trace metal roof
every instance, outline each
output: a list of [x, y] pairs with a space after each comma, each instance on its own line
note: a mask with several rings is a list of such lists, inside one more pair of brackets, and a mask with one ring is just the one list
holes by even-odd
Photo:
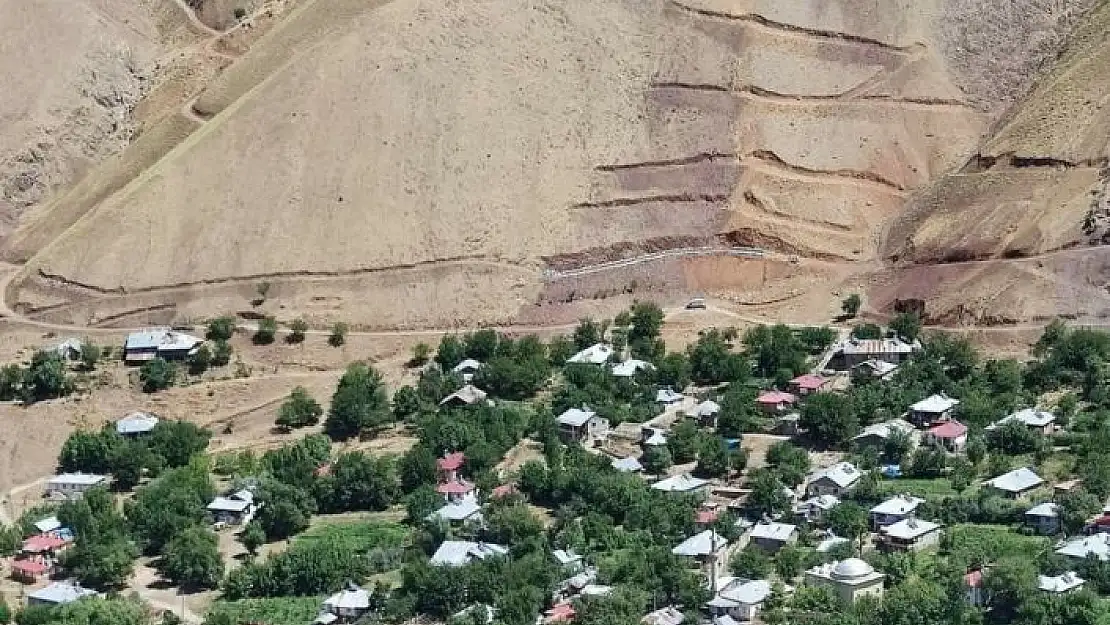
[[430, 561], [432, 565], [441, 566], [461, 566], [469, 563], [476, 559], [484, 559], [508, 553], [508, 548], [500, 545], [467, 541], [449, 541], [443, 542], [433, 555]]
[[924, 503], [924, 499], [908, 495], [899, 495], [888, 499], [875, 506], [870, 509], [870, 513], [874, 514], [889, 515], [909, 514], [913, 512], [920, 504]]
[[1043, 484], [1044, 480], [1027, 467], [1022, 467], [996, 477], [985, 482], [985, 485], [1001, 490], [1012, 493], [1020, 493]]
[[728, 545], [729, 540], [712, 530], [706, 530], [687, 539], [671, 550], [674, 555], [695, 557], [710, 555], [724, 548]]
[[682, 474], [661, 480], [651, 485], [652, 489], [668, 492], [686, 492], [703, 487], [708, 484], [708, 481], [700, 478], [693, 477], [689, 475]]
[[573, 355], [567, 362], [572, 363], [602, 364], [609, 360], [615, 350], [610, 346], [602, 343], [598, 343]]
[[751, 538], [767, 539], [777, 541], [787, 541], [793, 535], [796, 530], [796, 526], [777, 522], [770, 522], [766, 523], [759, 523], [752, 529]]
[[947, 396], [943, 394], [935, 394], [926, 398], [911, 405], [910, 409], [915, 412], [938, 414], [948, 411], [959, 404], [959, 400]]
[[591, 410], [586, 409], [570, 408], [557, 417], [557, 421], [561, 424], [576, 427], [580, 427], [584, 425], [597, 414]]
[[74, 485], [95, 485], [104, 483], [108, 480], [108, 476], [94, 474], [82, 473], [68, 473], [58, 475], [48, 481], [48, 485], [52, 486], [65, 484]]
[[891, 525], [881, 528], [881, 532], [892, 537], [904, 540], [913, 540], [919, 537], [927, 534], [940, 528], [940, 524], [935, 523], [919, 519], [909, 518], [900, 521]]
[[59, 605], [71, 603], [80, 599], [98, 595], [96, 591], [84, 588], [74, 583], [64, 582], [55, 582], [43, 588], [29, 594], [29, 598], [38, 602]]
[[861, 478], [862, 474], [855, 466], [848, 462], [840, 462], [827, 468], [819, 470], [811, 474], [810, 479], [810, 483], [823, 479], [827, 479], [831, 481], [841, 488], [845, 488], [853, 484]]
[[159, 423], [159, 417], [141, 412], [134, 412], [116, 422], [116, 428], [118, 433], [122, 435], [133, 434], [138, 434], [150, 432]]

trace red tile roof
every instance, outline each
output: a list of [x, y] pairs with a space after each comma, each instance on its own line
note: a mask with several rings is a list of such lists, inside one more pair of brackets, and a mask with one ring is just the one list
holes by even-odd
[[552, 608], [546, 611], [547, 619], [548, 622], [568, 621], [575, 619], [576, 612], [572, 605], [568, 603], [554, 605]]
[[955, 439], [967, 433], [967, 427], [958, 421], [952, 420], [931, 427], [928, 431], [934, 438], [949, 439]]
[[719, 511], [710, 509], [697, 510], [696, 523], [701, 524], [710, 524], [715, 522], [719, 515]]
[[982, 586], [983, 578], [983, 574], [982, 570], [975, 570], [967, 573], [964, 577], [964, 582], [967, 587], [972, 588], [978, 588]]
[[756, 400], [757, 403], [762, 404], [777, 405], [783, 403], [793, 403], [796, 401], [796, 397], [792, 394], [779, 391], [768, 391], [761, 394]]
[[437, 492], [441, 494], [467, 494], [474, 490], [475, 485], [464, 480], [458, 480], [439, 484], [436, 488]]
[[444, 457], [437, 460], [437, 465], [440, 470], [449, 471], [454, 471], [459, 469], [464, 464], [465, 456], [463, 452], [455, 452], [444, 456]]
[[35, 576], [45, 573], [50, 568], [47, 564], [39, 560], [30, 559], [24, 560], [12, 560], [11, 567], [14, 572]]
[[25, 552], [39, 553], [40, 552], [54, 551], [66, 545], [66, 541], [56, 536], [48, 534], [40, 534], [31, 537], [24, 541], [22, 549]]
[[821, 376], [812, 374], [806, 374], [796, 377], [790, 382], [800, 388], [811, 391], [819, 389], [826, 384], [827, 380]]

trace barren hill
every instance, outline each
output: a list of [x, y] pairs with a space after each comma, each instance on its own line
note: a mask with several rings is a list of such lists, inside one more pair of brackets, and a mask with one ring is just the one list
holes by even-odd
[[[916, 194], [945, 193], [937, 181], [963, 168], [989, 130], [1062, 44], [1064, 36], [1092, 1], [1020, 0], [1000, 6], [981, 0], [553, 0], [521, 3], [504, 0], [301, 0], [256, 42], [219, 37], [208, 50], [240, 53], [175, 114], [150, 123], [125, 152], [40, 208], [7, 243], [7, 254], [27, 265], [6, 296], [23, 311], [52, 320], [100, 324], [154, 318], [193, 317], [244, 307], [263, 281], [269, 285], [265, 311], [381, 327], [520, 321], [573, 315], [596, 299], [622, 293], [720, 291], [769, 302], [809, 289], [830, 290], [843, 276], [876, 268], [884, 229]], [[209, 27], [226, 28], [227, 2], [197, 11]], [[915, 216], [898, 232], [928, 231]], [[1004, 124], [1018, 129], [1024, 117], [1012, 113]], [[999, 153], [1005, 152], [1005, 132], [996, 132]]]

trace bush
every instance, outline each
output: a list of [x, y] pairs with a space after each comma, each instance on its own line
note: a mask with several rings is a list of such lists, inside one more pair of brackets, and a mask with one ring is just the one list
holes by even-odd
[[139, 376], [143, 391], [147, 393], [153, 393], [170, 387], [175, 383], [177, 372], [175, 365], [161, 358], [156, 358], [142, 365]]
[[336, 322], [333, 326], [328, 341], [329, 345], [335, 347], [339, 347], [345, 344], [348, 328], [347, 324], [343, 322]]
[[286, 430], [314, 425], [318, 423], [322, 413], [322, 407], [308, 392], [305, 388], [299, 386], [294, 388], [280, 409], [276, 424]]
[[225, 340], [216, 340], [214, 343], [214, 348], [211, 360], [211, 366], [226, 366], [230, 361], [233, 351], [229, 343]]
[[290, 323], [290, 333], [286, 339], [288, 343], [293, 344], [301, 343], [305, 340], [308, 327], [307, 323], [303, 319], [297, 318]]
[[843, 300], [841, 307], [842, 312], [849, 317], [856, 317], [862, 305], [862, 299], [860, 295], [853, 293]]
[[214, 341], [226, 341], [231, 339], [236, 329], [235, 318], [228, 316], [222, 316], [208, 322], [206, 330], [206, 339]]
[[209, 367], [212, 361], [212, 355], [210, 350], [207, 345], [202, 345], [193, 354], [188, 357], [187, 362], [189, 368], [189, 372], [194, 375], [199, 375], [204, 373]]
[[256, 331], [252, 338], [253, 342], [258, 345], [267, 345], [274, 342], [277, 330], [277, 323], [275, 318], [271, 316], [267, 316], [260, 320]]

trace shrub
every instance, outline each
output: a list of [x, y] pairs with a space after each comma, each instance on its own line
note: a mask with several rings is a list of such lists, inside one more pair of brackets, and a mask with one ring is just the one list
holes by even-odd
[[156, 358], [142, 365], [139, 376], [143, 391], [147, 393], [153, 393], [168, 388], [173, 385], [176, 379], [176, 366], [161, 358]]
[[329, 345], [335, 347], [339, 347], [345, 344], [348, 327], [346, 323], [342, 322], [336, 322], [333, 326], [328, 341]]
[[262, 345], [267, 345], [273, 343], [277, 330], [277, 323], [275, 318], [271, 316], [267, 316], [259, 321], [257, 329], [252, 339], [255, 344]]

